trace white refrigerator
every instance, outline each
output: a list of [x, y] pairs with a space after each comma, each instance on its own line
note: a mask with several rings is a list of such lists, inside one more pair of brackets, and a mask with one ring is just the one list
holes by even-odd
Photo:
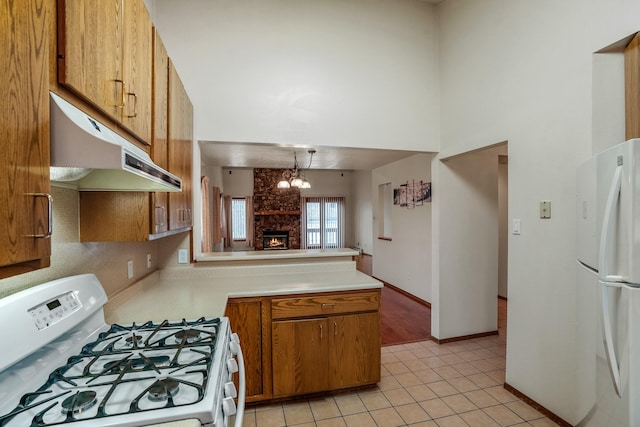
[[579, 405], [582, 426], [608, 426], [615, 427], [640, 426], [640, 139], [633, 139], [618, 145], [595, 156], [578, 170], [577, 227], [578, 274], [577, 279], [577, 317], [578, 381], [583, 389]]

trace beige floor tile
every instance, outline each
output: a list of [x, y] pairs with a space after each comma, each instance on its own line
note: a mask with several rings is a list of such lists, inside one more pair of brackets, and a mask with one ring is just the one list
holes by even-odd
[[463, 393], [467, 398], [480, 408], [496, 405], [500, 403], [491, 394], [487, 393], [487, 391], [479, 389], [480, 390], [475, 390]]
[[394, 408], [385, 408], [369, 412], [377, 424], [378, 426], [393, 427], [400, 426], [404, 426], [405, 423], [398, 413]]
[[468, 379], [477, 385], [481, 388], [486, 388], [502, 384], [496, 380], [485, 373], [480, 373], [478, 374], [471, 375], [466, 378]]
[[431, 368], [441, 367], [442, 366], [446, 366], [447, 364], [446, 362], [442, 360], [439, 356], [432, 356], [434, 357], [430, 357], [420, 360], [423, 360], [425, 364]]
[[427, 420], [429, 421], [418, 422], [420, 423], [416, 423], [409, 425], [412, 427], [438, 427], [437, 423], [436, 422], [432, 420]]
[[372, 411], [384, 408], [392, 407], [390, 403], [386, 397], [382, 392], [378, 391], [379, 392], [372, 392], [364, 393], [360, 394], [360, 398], [367, 409], [367, 410]]
[[357, 394], [347, 394], [343, 395], [338, 395], [333, 397], [342, 415], [345, 416], [365, 412], [367, 412], [365, 405]]
[[348, 427], [377, 427], [376, 423], [369, 412], [355, 414], [344, 416], [344, 420], [347, 426]]
[[478, 409], [478, 407], [462, 394], [456, 394], [449, 396], [443, 397], [442, 400], [458, 414]]
[[508, 391], [502, 386], [497, 386], [493, 387], [489, 387], [484, 390], [488, 393], [500, 403], [505, 403], [519, 400], [517, 397]]
[[281, 427], [286, 425], [283, 410], [280, 406], [280, 408], [271, 409], [267, 410], [256, 411], [256, 427]]
[[442, 397], [450, 395], [457, 394], [458, 392], [452, 385], [445, 381], [436, 382], [427, 384], [437, 396]]
[[394, 406], [402, 405], [411, 403], [415, 403], [415, 401], [411, 395], [403, 388], [398, 389], [383, 391], [383, 392], [391, 404]]
[[494, 379], [499, 384], [504, 384], [505, 380], [505, 370], [503, 369], [498, 369], [498, 370], [486, 372], [486, 376], [487, 375]]
[[430, 399], [436, 398], [437, 396], [428, 386], [424, 384], [408, 387], [406, 389], [409, 394], [414, 398], [414, 400], [418, 402]]
[[537, 419], [544, 418], [544, 415], [534, 408], [521, 400], [510, 402], [505, 404], [507, 407], [518, 415], [524, 420], [529, 421]]
[[460, 414], [460, 416], [469, 426], [478, 427], [501, 427], [498, 423], [481, 410], [476, 410]]
[[378, 388], [381, 390], [389, 390], [393, 389], [402, 388], [402, 386], [398, 381], [395, 376], [391, 375], [392, 376], [385, 377], [381, 377], [381, 381], [378, 384]]
[[397, 362], [400, 360], [394, 355], [396, 354], [389, 352], [382, 352], [381, 355], [381, 363], [383, 364]]
[[530, 425], [536, 427], [557, 427], [560, 425], [553, 421], [548, 418], [542, 418], [537, 420], [533, 420], [529, 422]]
[[411, 424], [424, 421], [431, 419], [430, 415], [417, 403], [411, 403], [411, 404], [396, 406], [394, 407], [406, 424]]
[[423, 384], [422, 380], [413, 373], [411, 372], [407, 372], [409, 373], [404, 373], [396, 375], [395, 376], [396, 380], [404, 387], [407, 387], [416, 385]]
[[465, 363], [458, 363], [454, 365], [450, 366], [454, 369], [459, 372], [463, 375], [471, 375], [480, 373], [480, 370], [468, 362], [463, 362]]
[[418, 359], [417, 358], [413, 352], [408, 349], [398, 352], [394, 353], [397, 358], [401, 361], [414, 360]]
[[316, 421], [321, 420], [338, 417], [342, 416], [335, 401], [332, 397], [327, 397], [325, 398], [311, 399], [309, 402], [313, 416]]
[[425, 348], [423, 347], [421, 348], [413, 349], [411, 350], [417, 358], [421, 359], [424, 358], [436, 356], [435, 355], [429, 348]]
[[288, 403], [283, 404], [283, 408], [285, 419], [287, 425], [293, 425], [305, 423], [314, 421], [314, 417], [311, 411], [309, 403], [305, 401], [300, 402]]
[[410, 372], [410, 370], [403, 362], [399, 361], [396, 362], [384, 363], [385, 368], [393, 375], [398, 375], [398, 374]]
[[[256, 418], [255, 411], [251, 412], [247, 412], [245, 411], [243, 418], [243, 420], [242, 427], [256, 427]], [[235, 419], [233, 416], [229, 421], [229, 425], [235, 425]]]
[[440, 367], [434, 367], [433, 370], [435, 372], [440, 376], [445, 379], [460, 377], [462, 376], [459, 372], [452, 367], [448, 366], [442, 366]]
[[411, 372], [414, 372], [424, 370], [430, 368], [423, 362], [425, 361], [415, 358], [417, 359], [407, 360], [403, 361], [404, 364], [409, 368]]
[[481, 372], [487, 372], [492, 371], [496, 369], [496, 366], [492, 363], [486, 360], [478, 360], [472, 362], [472, 365]]
[[451, 365], [466, 362], [462, 358], [455, 353], [450, 353], [452, 354], [448, 354], [442, 355], [441, 354], [440, 359], [447, 363], [449, 365]]
[[483, 409], [483, 411], [500, 424], [504, 426], [508, 426], [523, 422], [524, 420], [504, 405], [497, 405], [489, 407]]
[[415, 372], [414, 373], [423, 383], [427, 384], [433, 382], [441, 381], [443, 377], [441, 377], [430, 368], [424, 370]]
[[425, 401], [419, 403], [420, 405], [427, 413], [431, 418], [436, 419], [454, 414], [454, 412], [445, 402], [438, 398]]
[[316, 426], [319, 427], [347, 427], [345, 422], [343, 418], [341, 417], [335, 417], [337, 418], [332, 418], [328, 419], [320, 420], [316, 422]]
[[466, 392], [479, 389], [477, 385], [465, 377], [455, 378], [447, 379], [447, 382], [453, 386], [457, 390], [460, 392]]
[[458, 415], [453, 415], [436, 420], [437, 425], [440, 427], [468, 427], [468, 424]]

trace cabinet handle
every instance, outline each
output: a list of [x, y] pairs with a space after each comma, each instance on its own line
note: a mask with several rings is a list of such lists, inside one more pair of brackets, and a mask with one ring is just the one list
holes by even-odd
[[127, 118], [133, 118], [137, 117], [137, 99], [138, 99], [136, 94], [132, 92], [128, 92], [126, 93], [127, 97], [133, 97], [134, 101], [133, 106], [133, 114], [131, 115], [126, 115]]
[[320, 329], [320, 340], [324, 339], [323, 338], [323, 325], [319, 325]]
[[321, 305], [322, 309], [328, 308], [332, 308], [335, 307], [335, 303], [322, 303]]
[[335, 322], [333, 322], [334, 328], [334, 336], [337, 336], [337, 323]]
[[123, 108], [125, 104], [125, 83], [123, 80], [119, 79], [115, 79], [114, 82], [121, 85], [120, 96], [121, 100], [120, 104], [113, 105], [117, 108]]
[[43, 197], [47, 199], [48, 222], [47, 233], [43, 234], [30, 234], [25, 237], [42, 238], [49, 238], [52, 236], [53, 228], [53, 213], [52, 209], [53, 199], [51, 195], [47, 193], [26, 193], [29, 195], [36, 197]]
[[[165, 225], [166, 213], [166, 208], [163, 206], [156, 206], [155, 208], [156, 210], [160, 209], [161, 211], [161, 215], [158, 215], [158, 213], [156, 213], [156, 225], [161, 226]], [[161, 216], [161, 220], [159, 223], [158, 220]]]

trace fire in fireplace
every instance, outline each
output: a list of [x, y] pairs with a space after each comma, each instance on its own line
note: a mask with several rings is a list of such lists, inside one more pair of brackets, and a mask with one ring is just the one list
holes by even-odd
[[289, 248], [289, 236], [288, 231], [278, 230], [263, 230], [263, 250], [285, 250]]

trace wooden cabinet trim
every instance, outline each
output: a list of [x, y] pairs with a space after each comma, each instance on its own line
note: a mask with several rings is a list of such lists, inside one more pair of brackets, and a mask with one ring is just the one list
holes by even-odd
[[284, 298], [272, 298], [272, 317], [276, 319], [297, 318], [313, 316], [332, 315], [361, 312], [376, 311], [379, 309], [380, 301], [380, 291], [348, 292], [342, 293], [323, 293], [311, 295], [303, 295]]

